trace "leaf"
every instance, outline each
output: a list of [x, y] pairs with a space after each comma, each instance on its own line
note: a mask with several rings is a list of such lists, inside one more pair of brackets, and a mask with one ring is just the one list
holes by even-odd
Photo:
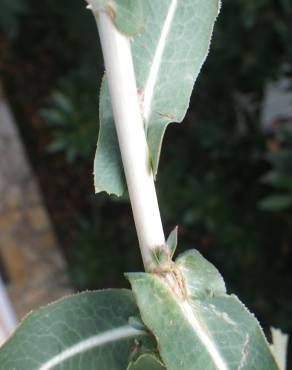
[[167, 239], [166, 243], [169, 249], [171, 259], [173, 258], [175, 251], [177, 247], [178, 237], [178, 227], [176, 226], [175, 228], [170, 234]]
[[66, 114], [70, 115], [74, 109], [74, 105], [73, 103], [68, 96], [66, 96], [63, 92], [59, 91], [55, 91], [52, 95], [50, 101], [51, 105], [53, 106], [63, 113]]
[[107, 290], [103, 291], [83, 293], [64, 299], [39, 310], [31, 314], [24, 320], [11, 338], [0, 349], [0, 370], [47, 370], [51, 369], [58, 370], [119, 370], [128, 368], [130, 348], [137, 339], [140, 343], [149, 337], [144, 331], [138, 330], [128, 324], [129, 317], [138, 315], [137, 308], [131, 292], [127, 290]]
[[112, 121], [111, 103], [108, 91], [108, 86], [105, 80], [102, 81], [99, 106], [99, 111], [100, 125], [98, 141], [94, 162], [94, 177], [95, 193], [105, 191], [110, 194], [114, 194], [118, 196], [122, 195], [124, 191], [124, 177], [118, 143], [115, 127]]
[[197, 250], [189, 250], [179, 256], [176, 260], [176, 265], [181, 274], [183, 275], [185, 283], [186, 295], [194, 299], [199, 298], [203, 298], [207, 296], [218, 295], [222, 295], [226, 293], [226, 289], [224, 281], [221, 275], [215, 267], [214, 265], [213, 265], [204, 258], [201, 255]]
[[176, 249], [177, 245], [177, 237], [178, 227], [175, 227], [175, 228], [170, 234], [166, 241], [163, 245], [159, 246], [153, 250], [153, 257], [159, 269], [167, 270], [171, 264], [172, 263], [172, 259]]
[[[142, 0], [145, 27], [140, 34], [131, 38], [133, 58], [139, 96], [141, 103], [141, 113], [144, 119], [147, 141], [150, 149], [153, 171], [156, 176], [160, 154], [162, 141], [166, 127], [171, 122], [181, 122], [185, 116], [194, 84], [208, 53], [213, 28], [219, 9], [219, 0], [161, 0], [157, 3], [150, 0]], [[114, 121], [110, 106], [107, 87], [104, 83], [101, 90], [100, 101], [100, 128], [104, 133], [99, 137], [95, 162], [95, 182], [96, 192], [105, 190], [109, 193], [121, 194], [121, 189], [126, 189], [121, 175], [122, 171], [119, 148], [114, 132]], [[109, 168], [104, 178], [104, 172], [99, 170], [99, 165], [104, 160], [104, 167]], [[110, 150], [107, 146], [110, 141]], [[109, 139], [107, 135], [113, 135]]]
[[280, 329], [277, 329], [272, 327], [271, 329], [273, 344], [270, 346], [273, 353], [281, 370], [286, 370], [287, 363], [287, 359], [288, 345], [289, 338], [288, 334], [284, 334]]
[[120, 0], [115, 2], [115, 6], [114, 13], [115, 11], [114, 21], [118, 29], [123, 33], [130, 35], [134, 35], [143, 30], [143, 28], [145, 25], [145, 21], [143, 12], [142, 1], [140, 0]]
[[281, 211], [289, 209], [292, 205], [292, 195], [290, 194], [275, 194], [277, 195], [272, 195], [268, 196], [259, 203], [259, 207], [264, 210], [273, 211]]
[[161, 365], [154, 357], [147, 355], [142, 357], [141, 357], [135, 364], [130, 366], [129, 370], [166, 370], [166, 368]]
[[268, 158], [269, 161], [272, 165], [278, 172], [291, 174], [292, 168], [292, 150], [287, 148], [285, 148], [278, 151], [269, 153]]
[[14, 38], [18, 35], [20, 23], [20, 17], [28, 13], [31, 5], [29, 3], [22, 0], [16, 0], [12, 1], [8, 0], [1, 0], [0, 23], [0, 30], [6, 32], [6, 36]]
[[[156, 341], [153, 336], [143, 336], [143, 339], [136, 338], [132, 343], [130, 352], [129, 361], [129, 369], [130, 369], [140, 362], [144, 363], [154, 363], [161, 364], [162, 362], [160, 358], [158, 350]], [[130, 326], [136, 329], [145, 333], [149, 331], [139, 317], [130, 317], [129, 322]], [[145, 361], [139, 361], [145, 358], [146, 357]]]
[[100, 11], [106, 11], [110, 16], [118, 29], [123, 33], [127, 35], [131, 36], [136, 34], [143, 29], [145, 21], [143, 13], [142, 3], [141, 0], [87, 0], [90, 7], [94, 13], [98, 13]]
[[235, 296], [226, 294], [222, 277], [217, 270], [196, 251], [189, 251], [179, 257], [171, 270], [166, 274], [137, 273], [128, 275], [139, 307], [142, 319], [146, 325], [156, 337], [162, 359], [168, 370], [197, 370], [201, 369], [210, 370], [274, 370], [278, 369], [262, 331], [257, 321], [254, 317]]
[[269, 184], [273, 186], [278, 189], [288, 190], [292, 191], [292, 176], [288, 174], [278, 172], [274, 171], [270, 171], [265, 175], [260, 178], [261, 182], [265, 184]]

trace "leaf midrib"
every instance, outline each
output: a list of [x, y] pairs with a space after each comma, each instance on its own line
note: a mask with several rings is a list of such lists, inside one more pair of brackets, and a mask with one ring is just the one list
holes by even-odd
[[202, 325], [196, 316], [193, 308], [187, 297], [182, 301], [178, 295], [174, 294], [173, 289], [174, 284], [178, 284], [173, 280], [173, 276], [170, 274], [166, 274], [165, 280], [162, 280], [169, 290], [169, 292], [173, 297], [187, 322], [188, 322], [195, 334], [203, 345], [206, 350], [209, 354], [214, 364], [218, 370], [229, 370], [229, 367], [224, 359], [218, 349], [213, 342], [207, 330]]
[[153, 98], [155, 90], [155, 86], [157, 81], [164, 50], [167, 41], [167, 37], [169, 33], [172, 21], [174, 17], [178, 2], [178, 0], [171, 0], [167, 14], [162, 28], [160, 37], [155, 50], [154, 56], [152, 60], [151, 66], [145, 86], [143, 104], [143, 117], [147, 125], [150, 117]]
[[50, 370], [66, 361], [71, 358], [75, 356], [93, 349], [112, 342], [118, 341], [122, 339], [130, 338], [141, 335], [145, 335], [145, 331], [138, 330], [129, 325], [125, 325], [114, 329], [109, 330], [81, 341], [68, 348], [62, 352], [52, 358], [38, 368], [38, 370]]

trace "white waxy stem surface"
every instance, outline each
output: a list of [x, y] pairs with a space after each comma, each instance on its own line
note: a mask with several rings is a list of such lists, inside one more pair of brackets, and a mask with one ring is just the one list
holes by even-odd
[[142, 117], [138, 97], [130, 43], [129, 38], [122, 34], [117, 30], [109, 16], [104, 12], [99, 12], [96, 16], [99, 33], [101, 42], [113, 111], [118, 138], [134, 217], [145, 269], [148, 270], [153, 267], [153, 259], [151, 251], [158, 246], [163, 245], [165, 239], [159, 209], [150, 162], [149, 151], [146, 140]]

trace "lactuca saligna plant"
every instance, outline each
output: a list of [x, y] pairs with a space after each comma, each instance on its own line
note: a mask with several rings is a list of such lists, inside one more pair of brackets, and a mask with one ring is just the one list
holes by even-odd
[[173, 259], [177, 243], [177, 229], [165, 240], [154, 183], [158, 165], [164, 131], [170, 122], [181, 122], [185, 116], [194, 84], [208, 53], [213, 27], [220, 8], [219, 0], [88, 0], [88, 7], [93, 13], [98, 27], [106, 72], [101, 86], [99, 110], [100, 130], [94, 166], [95, 192], [104, 191], [118, 195], [128, 189], [142, 256], [146, 272], [126, 274], [133, 290], [109, 290], [83, 293], [63, 300], [29, 315], [16, 332], [0, 350], [0, 370], [47, 370], [51, 369], [74, 370], [152, 370], [164, 369], [173, 370], [200, 370], [204, 369], [233, 370], [272, 370], [279, 369], [257, 320], [235, 296], [227, 294], [224, 281], [218, 270], [196, 250], [190, 250]]

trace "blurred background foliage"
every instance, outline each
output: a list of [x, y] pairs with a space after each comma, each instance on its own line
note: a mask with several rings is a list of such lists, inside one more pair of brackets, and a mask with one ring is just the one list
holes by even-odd
[[[292, 141], [291, 121], [277, 124], [267, 130], [259, 123], [266, 83], [281, 77], [291, 78], [292, 66], [292, 2], [288, 0], [225, 0], [216, 28], [210, 55], [196, 85], [187, 117], [182, 125], [171, 125], [166, 135], [157, 184], [163, 220], [167, 233], [179, 223], [179, 250], [196, 247], [216, 265], [224, 276], [230, 290], [236, 293], [256, 314], [267, 329], [270, 324], [292, 333]], [[69, 270], [74, 286], [78, 289], [125, 285], [125, 281], [121, 278], [123, 271], [142, 269], [130, 208], [126, 196], [120, 199], [93, 194], [92, 164], [98, 132], [98, 89], [103, 71], [94, 21], [82, 0], [13, 0], [2, 0], [0, 4], [0, 29], [1, 74], [40, 183], [69, 265]]]

